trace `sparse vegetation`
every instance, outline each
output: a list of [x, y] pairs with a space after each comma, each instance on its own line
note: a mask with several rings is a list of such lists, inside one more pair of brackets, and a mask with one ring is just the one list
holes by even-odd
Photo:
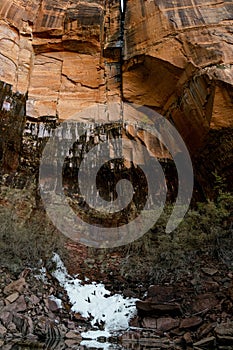
[[127, 246], [122, 248], [125, 253], [125, 257], [122, 262], [122, 273], [137, 279], [137, 275], [146, 275], [151, 283], [161, 282], [172, 276], [173, 279], [178, 279], [184, 272], [193, 271], [195, 263], [202, 261], [202, 257], [206, 257], [206, 259], [226, 264], [229, 268], [233, 270], [233, 194], [225, 193], [221, 191], [216, 201], [209, 201], [205, 203], [198, 203], [195, 209], [190, 209], [182, 222], [176, 230], [171, 234], [166, 234], [165, 231], [166, 224], [171, 212], [171, 206], [167, 206], [161, 217], [154, 227], [143, 237]]
[[[216, 188], [218, 195], [215, 201], [208, 201], [204, 203], [198, 203], [195, 208], [190, 209], [182, 222], [172, 234], [165, 234], [166, 225], [172, 209], [172, 205], [167, 205], [161, 217], [152, 229], [137, 241], [122, 247], [114, 249], [122, 258], [120, 263], [119, 270], [122, 275], [133, 280], [140, 280], [143, 276], [150, 283], [162, 282], [169, 278], [177, 279], [188, 271], [193, 271], [194, 265], [205, 259], [225, 264], [233, 271], [233, 195], [222, 190], [222, 180], [217, 177]], [[28, 198], [26, 193], [24, 198], [20, 197], [20, 203], [13, 208], [5, 205], [0, 207], [0, 220], [1, 224], [0, 231], [0, 264], [14, 270], [18, 270], [26, 266], [36, 266], [41, 259], [46, 263], [50, 259], [52, 252], [57, 251], [64, 257], [66, 240], [47, 219], [45, 213], [36, 209], [28, 215], [26, 220], [22, 220], [22, 212], [25, 217], [28, 212], [22, 205]], [[108, 266], [104, 266], [106, 257], [112, 250], [88, 248], [88, 256], [103, 262], [103, 270], [108, 271]], [[21, 217], [17, 214], [20, 208]]]
[[6, 207], [0, 207], [0, 220], [1, 224], [0, 229], [0, 265], [7, 267], [13, 272], [16, 272], [25, 267], [36, 267], [42, 259], [44, 263], [51, 258], [52, 252], [56, 251], [60, 253], [64, 252], [64, 238], [53, 226], [46, 218], [44, 214], [38, 211], [28, 220], [26, 222], [19, 219], [14, 210]]

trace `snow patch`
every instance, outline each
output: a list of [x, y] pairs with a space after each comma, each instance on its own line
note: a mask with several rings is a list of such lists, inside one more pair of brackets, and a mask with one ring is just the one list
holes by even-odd
[[39, 270], [39, 274], [35, 275], [35, 278], [42, 281], [43, 283], [47, 284], [48, 282], [46, 274], [46, 269], [45, 267], [41, 267]]
[[110, 332], [105, 330], [98, 330], [96, 331], [89, 331], [81, 333], [81, 336], [85, 339], [89, 339], [96, 340], [101, 337], [103, 337], [107, 338], [111, 336]]
[[89, 348], [101, 349], [105, 350], [122, 349], [122, 347], [118, 345], [107, 343], [101, 343], [95, 340], [88, 341], [84, 340], [80, 343], [80, 345], [85, 346]]
[[62, 300], [58, 298], [57, 299], [54, 295], [50, 295], [49, 298], [51, 300], [55, 302], [57, 306], [57, 307], [61, 309], [62, 307]]
[[129, 321], [136, 313], [136, 308], [135, 304], [137, 299], [131, 298], [125, 298], [119, 294], [111, 295], [111, 292], [105, 288], [104, 284], [93, 282], [90, 284], [83, 284], [83, 282], [77, 278], [72, 278], [68, 273], [58, 254], [54, 254], [52, 260], [56, 263], [57, 269], [52, 275], [58, 280], [60, 284], [66, 291], [72, 306], [71, 310], [74, 312], [78, 312], [84, 317], [91, 320], [91, 325], [96, 328], [101, 325], [105, 330], [104, 331], [82, 333], [83, 338], [90, 339], [96, 339], [101, 336], [109, 337], [111, 332], [112, 333], [130, 328], [129, 327]]

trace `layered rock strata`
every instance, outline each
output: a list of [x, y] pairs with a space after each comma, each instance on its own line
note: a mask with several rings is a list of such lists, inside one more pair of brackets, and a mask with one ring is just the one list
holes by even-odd
[[[1, 111], [3, 126], [1, 144], [1, 156], [4, 172], [17, 171], [21, 159], [21, 169], [30, 164], [32, 168], [38, 165], [38, 157], [41, 150], [41, 139], [48, 136], [47, 127], [51, 129], [51, 123], [69, 118], [87, 107], [96, 103], [103, 105], [111, 104], [113, 102], [119, 105], [121, 98], [120, 81], [121, 83], [120, 66], [121, 50], [120, 5], [118, 1], [84, 1], [72, 2], [62, 1], [58, 3], [47, 1], [33, 1], [29, 2], [21, 1], [13, 2], [8, 0], [1, 3], [0, 8], [0, 53], [1, 65], [0, 78], [2, 82], [1, 97]], [[18, 128], [15, 136], [9, 122], [8, 128], [10, 132], [5, 132], [5, 115], [12, 116], [15, 121], [24, 117], [24, 122], [27, 121], [25, 137], [22, 144], [22, 130]], [[113, 118], [110, 107], [108, 112], [104, 112], [104, 117], [98, 112], [92, 118], [97, 123], [101, 118], [103, 122], [108, 122]], [[24, 98], [23, 112], [18, 112], [21, 105], [17, 100], [12, 98], [12, 94], [18, 94]], [[16, 144], [18, 130], [21, 130], [19, 145], [10, 150], [7, 144], [11, 143]], [[90, 117], [83, 114], [83, 122], [91, 122]], [[27, 137], [30, 133], [34, 138]]]
[[[3, 85], [8, 84], [12, 92], [9, 94], [2, 88], [1, 115], [12, 115], [15, 120], [22, 117], [18, 113], [21, 103], [16, 99], [12, 102], [11, 94], [19, 94], [25, 101], [23, 116], [33, 123], [47, 121], [52, 122], [69, 118], [95, 103], [106, 106], [105, 113], [95, 114], [92, 122], [111, 122], [122, 118], [120, 104], [122, 98], [126, 101], [149, 107], [167, 117], [176, 127], [184, 139], [193, 157], [197, 178], [208, 195], [212, 190], [208, 185], [215, 177], [211, 174], [215, 171], [230, 182], [232, 167], [232, 109], [233, 105], [232, 28], [233, 5], [227, 1], [154, 1], [127, 0], [124, 14], [120, 15], [120, 1], [64, 1], [54, 2], [50, 0], [13, 1], [5, 0], [0, 3], [0, 58], [1, 62], [0, 79]], [[16, 170], [20, 161], [20, 147], [16, 146], [12, 154], [14, 161], [9, 156], [9, 147], [1, 140], [2, 156], [4, 167], [7, 172]], [[152, 147], [151, 152], [160, 157], [164, 157], [164, 150], [153, 149], [153, 142], [148, 142]], [[140, 144], [146, 140], [133, 132], [131, 136]], [[90, 122], [89, 116], [79, 116], [81, 122]], [[117, 107], [117, 113], [110, 108], [112, 101]], [[6, 137], [7, 131], [2, 138]]]
[[86, 107], [96, 102], [101, 103], [114, 99], [114, 96], [119, 94], [117, 80], [119, 80], [119, 52], [121, 44], [120, 37], [120, 16], [119, 3], [115, 1], [88, 1], [69, 2], [65, 1], [56, 2], [46, 1], [17, 2], [7, 1], [2, 2], [0, 11], [2, 19], [0, 24], [1, 38], [1, 80], [12, 85], [13, 91], [28, 93], [26, 115], [33, 118], [48, 117], [66, 119]]
[[204, 187], [208, 186], [208, 182], [211, 178], [211, 171], [217, 170], [219, 174], [228, 177], [229, 183], [232, 170], [232, 166], [233, 88], [233, 45], [232, 29], [233, 11], [233, 4], [228, 1], [196, 1], [191, 0], [179, 1], [152, 1], [128, 0], [125, 17], [123, 91], [125, 99], [140, 104], [149, 106], [168, 118], [174, 124], [181, 134], [189, 148], [190, 152], [197, 157], [198, 174]]

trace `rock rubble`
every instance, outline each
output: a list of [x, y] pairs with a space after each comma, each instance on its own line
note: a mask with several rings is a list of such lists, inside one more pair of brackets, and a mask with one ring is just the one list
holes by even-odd
[[144, 327], [147, 331], [151, 330], [159, 337], [165, 337], [173, 342], [179, 348], [185, 348], [194, 347], [195, 349], [214, 348], [228, 349], [228, 346], [233, 346], [233, 319], [232, 315], [233, 301], [230, 291], [232, 291], [232, 283], [230, 277], [223, 277], [217, 269], [203, 268], [200, 272], [200, 277], [202, 281], [202, 291], [199, 292], [195, 291], [195, 285], [191, 286], [184, 282], [179, 285], [168, 286], [164, 285], [158, 285], [149, 287], [147, 295], [143, 300], [136, 303], [138, 311], [138, 316], [133, 320], [132, 325], [136, 326], [140, 329], [139, 334], [139, 339], [144, 339]]
[[[143, 299], [136, 302], [138, 314], [131, 322], [130, 330], [107, 339], [101, 336], [98, 340], [102, 342], [106, 341], [116, 343], [126, 349], [146, 349], [152, 346], [156, 349], [204, 349], [208, 348], [215, 349], [229, 349], [233, 344], [233, 318], [232, 314], [233, 306], [232, 290], [233, 286], [231, 274], [227, 273], [223, 275], [222, 271], [216, 270], [214, 275], [205, 269], [200, 269], [200, 278], [202, 282], [202, 287], [198, 292], [189, 281], [182, 281], [173, 285], [154, 285], [149, 287], [146, 295]], [[36, 278], [34, 271], [27, 269], [18, 276], [14, 276], [2, 267], [0, 283], [0, 346], [4, 349], [10, 349], [9, 344], [19, 343], [32, 344], [38, 343], [45, 344], [51, 348], [57, 349], [62, 344], [63, 348], [68, 349], [75, 345], [82, 349], [80, 343], [82, 339], [81, 333], [90, 329], [88, 321], [79, 314], [71, 312], [69, 302], [66, 293], [49, 273], [46, 274], [46, 281]], [[132, 285], [132, 293], [136, 293], [135, 289]], [[210, 288], [214, 284], [213, 290]]]
[[0, 282], [0, 345], [4, 348], [5, 344], [16, 343], [33, 343], [37, 342], [48, 343], [53, 347], [57, 342], [61, 340], [79, 344], [82, 339], [80, 333], [87, 329], [87, 322], [83, 319], [79, 319], [69, 312], [70, 307], [65, 293], [53, 279], [51, 275], [47, 275], [47, 282], [35, 278], [33, 270], [24, 270], [21, 275], [25, 274], [25, 271], [28, 276], [16, 278], [9, 273], [6, 269], [2, 268]]

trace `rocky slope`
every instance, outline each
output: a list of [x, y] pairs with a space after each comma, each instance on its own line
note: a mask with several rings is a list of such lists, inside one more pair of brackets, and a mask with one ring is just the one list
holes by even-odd
[[[57, 281], [48, 270], [43, 279], [34, 278], [35, 273], [30, 269], [26, 269], [19, 274], [12, 275], [7, 269], [1, 268], [0, 289], [0, 345], [2, 349], [11, 349], [28, 347], [32, 348], [45, 346], [50, 349], [71, 349], [75, 348], [86, 349], [84, 343], [88, 347], [113, 349], [166, 349], [231, 349], [233, 342], [233, 329], [232, 310], [233, 304], [232, 273], [225, 266], [220, 264], [217, 268], [202, 264], [195, 273], [185, 275], [177, 282], [172, 285], [156, 285], [150, 286], [144, 298], [136, 302], [138, 314], [131, 322], [131, 328], [126, 332], [121, 332], [108, 338], [102, 336], [98, 338], [98, 344], [86, 341], [81, 343], [83, 334], [90, 327], [89, 320], [84, 318], [81, 314], [70, 311], [71, 303], [64, 289], [60, 287]], [[139, 298], [142, 293], [140, 286], [131, 285], [131, 294]], [[95, 279], [100, 277], [97, 272], [89, 268], [89, 276]], [[115, 286], [123, 287], [126, 281], [115, 279]], [[108, 259], [116, 259], [115, 255], [109, 255]]]

